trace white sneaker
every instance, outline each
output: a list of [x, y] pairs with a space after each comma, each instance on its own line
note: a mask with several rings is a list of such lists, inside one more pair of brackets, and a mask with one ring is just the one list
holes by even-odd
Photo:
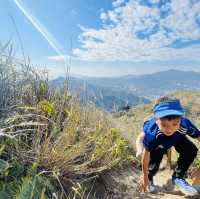
[[156, 188], [153, 182], [154, 181], [149, 181], [148, 192], [151, 193], [156, 193]]
[[175, 178], [174, 180], [173, 178], [173, 184], [174, 182], [175, 186], [177, 186], [180, 191], [187, 196], [194, 196], [198, 194], [198, 192], [194, 187], [189, 184], [183, 179], [179, 178]]

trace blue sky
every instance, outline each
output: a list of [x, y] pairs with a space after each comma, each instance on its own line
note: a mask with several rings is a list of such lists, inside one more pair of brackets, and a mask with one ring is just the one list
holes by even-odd
[[[168, 69], [191, 70], [200, 71], [200, 0], [103, 0], [75, 0], [71, 1], [61, 0], [54, 1], [50, 0], [0, 0], [0, 22], [1, 26], [0, 37], [1, 43], [5, 43], [9, 40], [13, 41], [16, 57], [22, 60], [22, 56], [17, 30], [23, 42], [26, 56], [30, 57], [32, 63], [39, 68], [44, 68], [48, 69], [53, 77], [64, 74], [64, 65], [69, 64], [69, 55], [72, 61], [70, 71], [72, 75], [103, 76], [118, 76], [130, 74], [141, 74], [154, 72]], [[14, 26], [12, 19], [14, 19], [17, 29]]]

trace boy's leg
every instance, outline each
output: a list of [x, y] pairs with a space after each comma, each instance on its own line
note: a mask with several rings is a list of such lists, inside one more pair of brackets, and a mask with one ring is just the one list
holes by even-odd
[[194, 160], [197, 155], [197, 151], [198, 151], [197, 147], [188, 139], [187, 138], [187, 137], [183, 135], [182, 137], [174, 146], [176, 150], [179, 154], [179, 159], [178, 157], [177, 165], [173, 174], [173, 178], [184, 178], [184, 176], [189, 167]]
[[171, 170], [172, 166], [171, 159], [172, 153], [172, 149], [171, 148], [167, 150], [167, 155], [166, 153], [167, 159], [167, 164], [168, 168], [170, 168]]
[[154, 177], [157, 172], [159, 168], [161, 161], [163, 157], [163, 155], [168, 151], [161, 145], [159, 145], [159, 146], [154, 149], [154, 150], [150, 152], [150, 157], [149, 168], [149, 172], [148, 176], [150, 181], [154, 180], [153, 179], [153, 175]]

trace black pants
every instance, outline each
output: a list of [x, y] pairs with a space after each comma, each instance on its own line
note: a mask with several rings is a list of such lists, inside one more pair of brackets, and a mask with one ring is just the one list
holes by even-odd
[[[179, 155], [176, 168], [175, 169], [172, 177], [184, 178], [184, 176], [189, 167], [194, 160], [197, 155], [197, 151], [198, 151], [197, 147], [185, 136], [183, 135], [181, 138], [174, 146]], [[149, 172], [149, 180], [153, 180], [153, 177], [157, 172], [159, 168], [163, 155], [168, 151], [161, 145], [160, 145], [150, 152]]]

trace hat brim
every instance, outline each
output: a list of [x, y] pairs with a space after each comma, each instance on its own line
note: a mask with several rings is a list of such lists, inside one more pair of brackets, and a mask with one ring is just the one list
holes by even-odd
[[154, 113], [154, 117], [156, 118], [160, 118], [172, 115], [182, 116], [183, 114], [183, 112], [182, 111], [172, 110], [162, 110], [164, 111], [160, 111], [156, 113]]

